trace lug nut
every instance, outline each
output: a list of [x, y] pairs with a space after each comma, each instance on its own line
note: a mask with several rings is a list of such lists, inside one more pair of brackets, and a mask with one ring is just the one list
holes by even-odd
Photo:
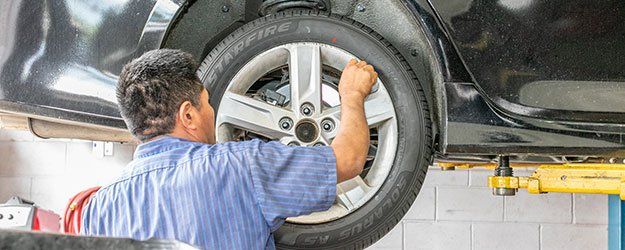
[[334, 130], [335, 126], [333, 120], [329, 119], [325, 119], [321, 122], [321, 126], [322, 128], [325, 132], [329, 132], [333, 130]]
[[300, 110], [303, 115], [307, 116], [311, 116], [313, 114], [314, 110], [314, 106], [312, 104], [308, 103], [304, 103], [301, 107]]
[[295, 142], [290, 142], [286, 145], [291, 146], [299, 146], [299, 143]]
[[316, 147], [325, 146], [325, 144], [321, 142], [318, 142], [313, 145], [314, 146]]
[[284, 117], [280, 119], [279, 123], [280, 127], [284, 130], [290, 130], [293, 126], [293, 121], [288, 117]]

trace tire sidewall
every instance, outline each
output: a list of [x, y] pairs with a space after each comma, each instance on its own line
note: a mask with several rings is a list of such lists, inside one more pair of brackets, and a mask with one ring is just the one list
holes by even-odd
[[421, 187], [429, 161], [430, 153], [430, 137], [429, 122], [426, 118], [426, 108], [423, 101], [424, 97], [419, 94], [420, 87], [414, 75], [397, 52], [377, 34], [358, 23], [335, 16], [325, 15], [307, 15], [303, 12], [291, 12], [265, 17], [247, 24], [222, 41], [204, 60], [199, 70], [199, 77], [211, 94], [211, 105], [215, 108], [217, 113], [221, 99], [230, 81], [241, 68], [254, 57], [271, 48], [285, 44], [300, 42], [312, 42], [328, 44], [343, 49], [368, 62], [374, 66], [390, 96], [395, 107], [398, 137], [397, 150], [393, 165], [385, 182], [369, 202], [347, 216], [331, 222], [314, 225], [307, 225], [286, 223], [274, 233], [276, 244], [282, 248], [327, 248], [351, 246], [365, 247], [385, 234], [403, 217]]

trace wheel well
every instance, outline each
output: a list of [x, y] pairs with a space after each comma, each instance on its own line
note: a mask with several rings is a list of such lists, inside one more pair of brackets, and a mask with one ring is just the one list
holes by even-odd
[[258, 11], [263, 0], [197, 0], [195, 1], [189, 1], [180, 12], [168, 31], [161, 47], [180, 49], [190, 53], [200, 62], [222, 39], [246, 23], [251, 21], [260, 17]]
[[[440, 114], [444, 113], [443, 80], [432, 48], [426, 37], [427, 32], [401, 0], [329, 0], [331, 13], [349, 17], [371, 28], [396, 47], [417, 75], [425, 92], [433, 126], [433, 143], [438, 144], [444, 121]], [[199, 0], [189, 3], [179, 15], [176, 21], [169, 30], [162, 47], [181, 49], [190, 53], [198, 60], [202, 60], [218, 43], [232, 32], [246, 23], [258, 18], [262, 0]], [[436, 151], [442, 151], [442, 145], [435, 145]]]

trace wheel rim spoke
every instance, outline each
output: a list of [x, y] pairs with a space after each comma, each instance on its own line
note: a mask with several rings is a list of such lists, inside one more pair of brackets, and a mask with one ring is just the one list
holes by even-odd
[[[394, 117], [394, 112], [392, 102], [388, 96], [383, 93], [376, 92], [371, 94], [366, 98], [365, 103], [365, 113], [367, 122], [369, 127], [373, 127], [377, 126], [386, 121]], [[322, 119], [329, 118], [333, 119], [337, 124], [336, 128], [338, 128], [338, 121], [340, 121], [340, 111], [341, 107], [340, 106], [333, 107], [323, 111], [321, 115]], [[322, 133], [327, 140], [331, 140], [335, 138], [338, 131], [338, 129], [328, 132], [324, 132]]]
[[292, 112], [287, 110], [250, 97], [230, 92], [226, 92], [222, 98], [219, 113], [219, 117], [220, 125], [226, 123], [256, 133], [266, 136], [272, 139], [279, 139], [283, 137], [292, 135], [292, 129], [286, 130], [280, 128], [279, 122], [282, 117], [293, 117]]
[[338, 184], [337, 187], [337, 203], [349, 210], [354, 209], [355, 204], [364, 197], [371, 188], [366, 183], [360, 176], [356, 176], [356, 177]]
[[289, 73], [291, 97], [291, 105], [296, 114], [300, 116], [302, 112], [298, 112], [303, 103], [309, 103], [315, 108], [313, 113], [318, 114], [321, 112], [321, 62], [320, 49], [318, 45], [310, 44], [301, 44], [301, 45], [288, 46], [289, 54]]
[[365, 103], [365, 113], [367, 121], [369, 127], [373, 127], [378, 125], [394, 117], [394, 113], [392, 101], [389, 96], [379, 91], [371, 94], [366, 98]]
[[297, 142], [297, 141], [296, 137], [292, 136], [285, 136], [287, 137], [283, 137], [279, 139], [280, 143], [287, 145], [290, 143]]

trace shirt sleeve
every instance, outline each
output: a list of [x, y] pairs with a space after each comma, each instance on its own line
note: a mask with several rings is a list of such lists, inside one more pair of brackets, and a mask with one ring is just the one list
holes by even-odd
[[80, 222], [81, 224], [80, 231], [80, 235], [89, 236], [94, 235], [94, 233], [91, 227], [93, 225], [92, 221], [96, 218], [91, 217], [93, 210], [95, 210], [95, 206], [93, 205], [96, 201], [92, 197], [85, 207], [83, 207], [83, 209], [81, 213], [81, 218]]
[[253, 184], [258, 202], [265, 218], [272, 231], [277, 229], [283, 222], [285, 218], [308, 214], [314, 212], [328, 210], [335, 201], [337, 177], [336, 170], [336, 160], [332, 147], [303, 147], [287, 146], [277, 142], [270, 142], [266, 143], [258, 140], [253, 140], [251, 150], [248, 154]]

